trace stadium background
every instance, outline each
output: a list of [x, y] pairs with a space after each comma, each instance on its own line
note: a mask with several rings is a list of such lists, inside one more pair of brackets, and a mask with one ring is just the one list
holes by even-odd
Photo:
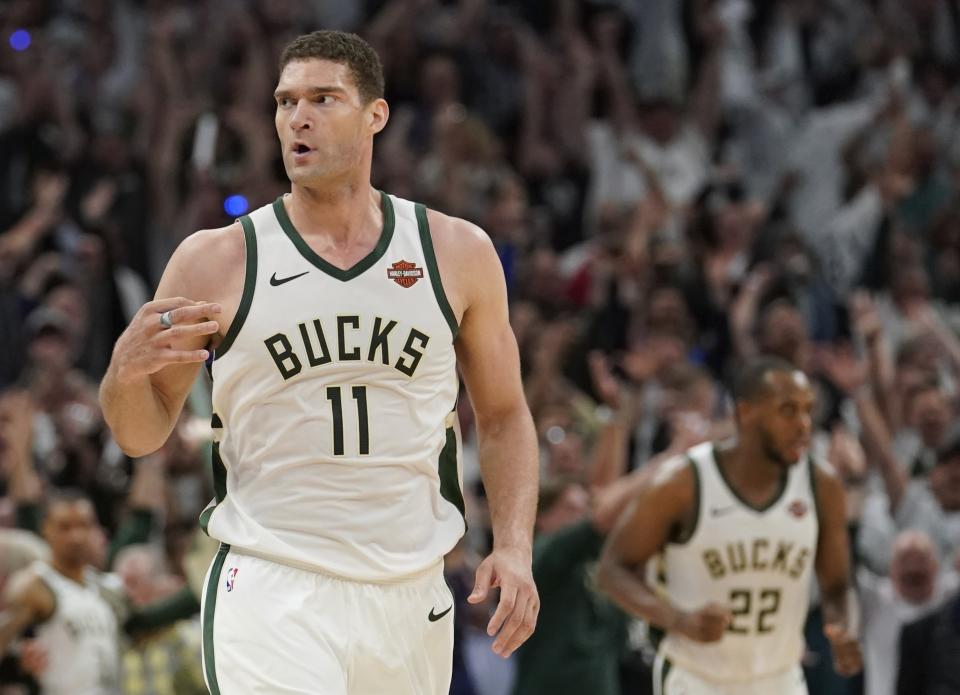
[[[633, 473], [654, 459], [730, 431], [728, 383], [733, 367], [754, 354], [777, 353], [808, 371], [819, 392], [815, 452], [830, 459], [847, 486], [867, 664], [865, 681], [834, 678], [812, 605], [806, 663], [812, 693], [959, 693], [960, 629], [955, 566], [960, 546], [960, 458], [954, 448], [960, 357], [960, 89], [960, 4], [955, 0], [477, 0], [7, 0], [0, 13], [0, 581], [44, 549], [28, 531], [51, 488], [80, 487], [94, 499], [103, 531], [97, 562], [120, 572], [137, 606], [188, 593], [203, 562], [195, 518], [211, 496], [207, 472], [207, 385], [199, 383], [177, 432], [159, 453], [134, 463], [123, 456], [104, 427], [95, 394], [115, 339], [152, 290], [176, 243], [196, 229], [223, 225], [288, 189], [271, 120], [277, 55], [289, 38], [320, 27], [357, 31], [376, 47], [385, 66], [391, 121], [375, 145], [375, 186], [480, 224], [494, 239], [506, 272], [527, 393], [541, 439], [543, 487], [535, 569], [543, 600], [541, 630], [526, 649], [506, 662], [493, 655], [481, 628], [489, 606], [458, 605], [454, 693], [484, 695], [562, 691], [548, 684], [561, 675], [571, 693], [646, 693], [650, 636], [591, 591], [590, 573], [603, 533], [621, 507]], [[197, 616], [167, 628], [140, 629], [124, 645], [124, 693], [200, 693]], [[490, 539], [465, 398], [465, 484], [471, 531], [448, 561], [449, 581], [463, 595]], [[24, 693], [13, 655], [4, 661], [0, 693]], [[900, 630], [927, 613], [934, 617], [909, 628], [929, 642], [921, 652]]]

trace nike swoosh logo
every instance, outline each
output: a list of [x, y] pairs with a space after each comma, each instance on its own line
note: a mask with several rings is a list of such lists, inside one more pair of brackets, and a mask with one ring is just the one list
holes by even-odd
[[438, 614], [435, 614], [432, 607], [427, 619], [431, 622], [436, 622], [442, 618], [452, 610], [453, 606], [451, 605], [450, 607]]
[[725, 515], [730, 513], [736, 510], [736, 506], [729, 506], [731, 507], [717, 508], [711, 508], [711, 515], [715, 517]]
[[279, 286], [283, 284], [303, 276], [309, 273], [309, 271], [304, 271], [302, 273], [288, 277], [280, 279], [276, 278], [276, 273], [273, 273], [269, 281], [271, 286]]

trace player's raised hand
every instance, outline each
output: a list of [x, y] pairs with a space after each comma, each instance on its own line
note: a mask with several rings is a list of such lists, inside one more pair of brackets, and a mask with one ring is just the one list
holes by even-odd
[[[220, 305], [178, 297], [152, 301], [144, 304], [118, 339], [114, 348], [113, 359], [116, 363], [116, 374], [119, 382], [130, 382], [154, 373], [169, 365], [204, 362], [208, 357], [208, 351], [204, 349], [188, 349], [193, 345], [202, 345], [219, 330], [219, 324], [210, 318], [220, 313]], [[169, 326], [161, 320], [164, 316]]]
[[499, 587], [500, 595], [498, 607], [488, 624], [487, 633], [491, 636], [498, 635], [492, 647], [494, 653], [506, 658], [530, 637], [535, 628], [540, 606], [539, 598], [532, 574], [530, 553], [518, 549], [502, 548], [493, 551], [477, 568], [475, 588], [468, 598], [469, 603], [481, 603], [487, 596], [490, 589]]
[[838, 623], [829, 623], [824, 626], [824, 634], [830, 643], [834, 661], [834, 667], [838, 674], [845, 676], [850, 676], [859, 672], [862, 668], [862, 656], [859, 643], [855, 636], [843, 625]]
[[723, 637], [732, 619], [732, 614], [730, 610], [716, 603], [711, 603], [693, 612], [680, 612], [677, 620], [671, 631], [680, 633], [692, 640], [699, 642], [707, 643], [719, 641]]

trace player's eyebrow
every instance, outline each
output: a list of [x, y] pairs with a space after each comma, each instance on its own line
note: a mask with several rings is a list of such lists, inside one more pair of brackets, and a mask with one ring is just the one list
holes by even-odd
[[[302, 91], [308, 95], [325, 94], [333, 93], [345, 95], [347, 90], [337, 86], [312, 86]], [[286, 98], [293, 96], [296, 92], [295, 90], [281, 89], [277, 89], [274, 93], [274, 99]]]

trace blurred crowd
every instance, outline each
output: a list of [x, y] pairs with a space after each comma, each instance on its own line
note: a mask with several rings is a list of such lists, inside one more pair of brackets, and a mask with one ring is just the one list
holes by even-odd
[[[84, 532], [92, 564], [122, 577], [122, 601], [135, 608], [177, 603], [161, 620], [123, 618], [120, 692], [127, 694], [203, 693], [196, 598], [208, 551], [195, 520], [213, 492], [207, 474], [209, 385], [199, 382], [174, 436], [158, 454], [133, 462], [110, 440], [95, 392], [120, 331], [153, 290], [169, 254], [192, 230], [221, 226], [288, 190], [272, 120], [277, 57], [289, 39], [320, 27], [357, 31], [376, 48], [384, 64], [391, 122], [375, 143], [374, 186], [479, 224], [493, 239], [505, 269], [528, 398], [540, 436], [542, 479], [534, 568], [542, 600], [541, 627], [528, 645], [506, 662], [492, 654], [484, 629], [490, 606], [466, 604], [474, 566], [491, 543], [467, 397], [461, 399], [469, 534], [447, 560], [448, 578], [459, 598], [453, 693], [460, 695], [647, 693], [654, 631], [624, 616], [593, 589], [590, 577], [605, 533], [656, 463], [699, 442], [733, 433], [728, 383], [737, 365], [757, 354], [777, 354], [805, 370], [817, 387], [815, 455], [829, 460], [846, 485], [866, 663], [864, 676], [850, 681], [834, 676], [812, 604], [804, 662], [811, 694], [960, 695], [960, 561], [960, 82], [960, 3], [956, 0], [45, 0], [7, 0], [0, 9], [0, 582], [51, 551], [40, 538], [45, 504], [56, 489], [80, 489], [92, 502], [97, 522]], [[7, 654], [0, 671], [0, 694], [30, 693], [50, 659], [27, 634]]]

